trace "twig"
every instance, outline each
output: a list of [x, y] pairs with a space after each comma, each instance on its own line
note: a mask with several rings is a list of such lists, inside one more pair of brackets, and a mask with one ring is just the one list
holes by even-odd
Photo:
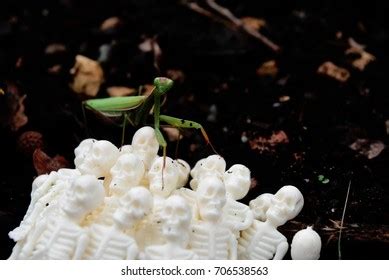
[[197, 13], [210, 19], [223, 24], [229, 28], [230, 29], [236, 29], [236, 26], [232, 25], [229, 21], [223, 19], [217, 16], [205, 9], [200, 6], [196, 3], [184, 1], [180, 2], [183, 4], [191, 10]]
[[345, 215], [346, 210], [348, 202], [349, 194], [351, 186], [351, 178], [348, 185], [348, 187], [345, 202], [342, 215], [340, 228], [339, 232], [338, 245], [338, 255], [340, 261], [341, 259], [341, 241], [343, 226]]
[[265, 45], [275, 52], [279, 52], [281, 49], [278, 45], [273, 42], [268, 38], [253, 28], [247, 25], [246, 25], [238, 18], [228, 9], [216, 3], [215, 0], [206, 0], [207, 4], [213, 9], [230, 20], [236, 26], [241, 28], [247, 33], [260, 41]]

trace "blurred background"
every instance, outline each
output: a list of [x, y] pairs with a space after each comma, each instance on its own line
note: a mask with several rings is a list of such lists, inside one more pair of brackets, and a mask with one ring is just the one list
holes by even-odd
[[[74, 149], [83, 138], [107, 139], [120, 146], [121, 129], [115, 121], [102, 118], [88, 111], [85, 124], [80, 104], [85, 99], [135, 94], [142, 85], [142, 94], [146, 95], [155, 76], [166, 76], [176, 81], [161, 110], [165, 114], [203, 123], [217, 152], [227, 160], [227, 167], [237, 163], [245, 164], [252, 171], [252, 187], [244, 203], [266, 192], [275, 193], [282, 185], [296, 185], [304, 195], [305, 205], [300, 215], [279, 229], [290, 241], [296, 231], [312, 224], [322, 237], [322, 259], [337, 259], [339, 231], [348, 185], [350, 189], [341, 242], [342, 257], [346, 259], [388, 259], [389, 240], [388, 211], [389, 153], [387, 149], [389, 130], [388, 64], [389, 34], [386, 5], [383, 1], [300, 1], [220, 0], [214, 1], [142, 0], [103, 1], [99, 0], [17, 1], [2, 0], [0, 4], [0, 89], [0, 154], [2, 162], [0, 172], [0, 258], [7, 258], [14, 244], [6, 234], [19, 224], [29, 204], [32, 180], [39, 174], [63, 167], [73, 167]], [[193, 168], [196, 161], [213, 153], [198, 131], [185, 130], [176, 153], [175, 131], [165, 130], [169, 139], [168, 154], [188, 161]], [[129, 144], [135, 128], [128, 128], [125, 141]]]

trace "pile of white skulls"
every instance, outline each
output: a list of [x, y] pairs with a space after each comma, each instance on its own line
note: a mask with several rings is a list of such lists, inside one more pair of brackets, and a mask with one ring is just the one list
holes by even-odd
[[[277, 227], [296, 217], [303, 207], [304, 200], [299, 190], [292, 186], [284, 186], [275, 194], [262, 194], [247, 205], [237, 202], [248, 194], [251, 181], [249, 168], [237, 163], [226, 170], [226, 162], [220, 155], [212, 155], [199, 161], [192, 170], [184, 160], [158, 157], [159, 145], [152, 127], [143, 127], [136, 132], [130, 145], [123, 146], [119, 149], [106, 140], [85, 139], [75, 150], [75, 169], [63, 169], [36, 177], [32, 185], [31, 203], [21, 224], [8, 234], [16, 243], [10, 259], [283, 259], [288, 249], [287, 239], [278, 231]], [[296, 234], [292, 244], [292, 257], [303, 259], [318, 259], [321, 245], [319, 236], [310, 228]], [[191, 189], [184, 187], [188, 184], [189, 174]]]

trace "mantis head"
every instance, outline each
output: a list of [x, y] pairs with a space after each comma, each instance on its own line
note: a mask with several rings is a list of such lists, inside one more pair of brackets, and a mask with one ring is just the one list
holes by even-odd
[[162, 95], [164, 94], [172, 88], [174, 82], [171, 79], [163, 77], [158, 77], [154, 79], [154, 85], [159, 93]]

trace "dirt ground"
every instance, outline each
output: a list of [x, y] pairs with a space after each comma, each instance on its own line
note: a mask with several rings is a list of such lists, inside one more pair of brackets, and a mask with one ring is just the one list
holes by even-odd
[[[265, 192], [275, 193], [282, 185], [296, 185], [304, 195], [305, 205], [300, 215], [280, 229], [290, 241], [296, 231], [312, 224], [322, 237], [322, 259], [338, 259], [338, 242], [347, 189], [350, 188], [340, 244], [343, 259], [389, 259], [389, 235], [388, 189], [389, 179], [389, 124], [388, 65], [389, 31], [383, 1], [358, 2], [352, 1], [296, 1], [220, 0], [216, 2], [231, 10], [243, 25], [239, 26], [221, 16], [204, 1], [153, 0], [91, 1], [60, 0], [56, 1], [4, 1], [0, 3], [0, 87], [5, 92], [0, 95], [0, 154], [3, 161], [0, 174], [0, 258], [7, 258], [14, 244], [6, 234], [18, 225], [28, 207], [32, 180], [37, 174], [32, 154], [38, 146], [50, 157], [62, 156], [47, 168], [58, 166], [73, 167], [74, 149], [83, 138], [90, 137], [112, 141], [120, 145], [121, 127], [87, 111], [87, 127], [83, 119], [80, 102], [86, 98], [69, 87], [75, 77], [70, 73], [78, 54], [100, 61], [105, 75], [96, 97], [107, 97], [110, 87], [119, 86], [136, 89], [141, 85], [150, 84], [155, 76], [167, 76], [175, 79], [175, 85], [161, 110], [165, 114], [196, 121], [204, 125], [216, 150], [226, 159], [228, 167], [236, 163], [245, 164], [252, 172], [252, 188], [245, 199], [245, 203]], [[194, 165], [196, 161], [213, 153], [198, 131], [185, 131], [176, 155]], [[280, 47], [280, 51], [274, 51], [246, 30], [243, 26], [261, 33]], [[168, 155], [176, 157], [175, 140], [168, 145]], [[135, 128], [129, 128], [126, 137], [128, 143]]]

